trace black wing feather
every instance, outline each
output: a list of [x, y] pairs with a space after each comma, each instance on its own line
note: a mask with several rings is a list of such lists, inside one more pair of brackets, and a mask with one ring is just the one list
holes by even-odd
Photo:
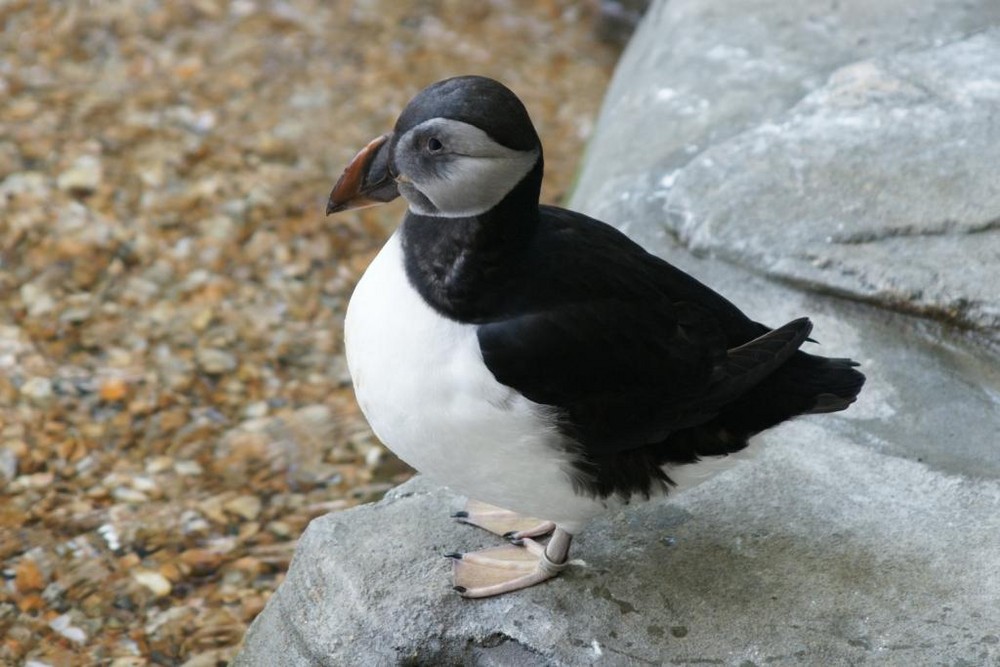
[[536, 193], [524, 191], [483, 216], [446, 221], [409, 212], [401, 230], [407, 275], [427, 303], [445, 317], [476, 325], [483, 359], [497, 380], [538, 403], [553, 407], [559, 429], [570, 438], [579, 491], [601, 497], [616, 494], [649, 493], [654, 483], [669, 481], [663, 466], [693, 463], [705, 456], [725, 455], [744, 448], [750, 436], [797, 415], [844, 409], [854, 400], [865, 380], [851, 361], [813, 356], [797, 350], [810, 334], [809, 320], [799, 319], [773, 331], [747, 317], [733, 304], [692, 277], [646, 251], [615, 229], [581, 214], [552, 207], [534, 208]]
[[804, 318], [772, 332], [750, 320], [717, 293], [649, 253], [612, 228], [575, 213], [543, 208], [542, 225], [533, 243], [519, 258], [517, 274], [533, 287], [513, 285], [499, 317], [481, 324], [477, 332], [485, 363], [498, 380], [536, 402], [562, 409], [565, 427], [586, 450], [598, 456], [659, 443], [675, 432], [710, 421], [725, 404], [739, 397], [785, 362], [807, 337], [811, 326]]

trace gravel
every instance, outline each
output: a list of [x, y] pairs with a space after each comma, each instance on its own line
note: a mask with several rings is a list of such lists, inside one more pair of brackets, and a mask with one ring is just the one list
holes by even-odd
[[399, 204], [327, 220], [322, 214], [328, 190], [357, 148], [388, 128], [411, 94], [433, 80], [468, 71], [498, 76], [522, 93], [547, 147], [546, 201], [557, 201], [567, 191], [617, 53], [593, 37], [591, 6], [566, 0], [539, 2], [356, 2], [213, 0], [42, 3], [18, 0], [0, 3], [0, 560], [0, 664], [213, 665], [227, 661], [285, 573], [298, 537], [311, 518], [373, 500], [412, 474], [375, 440], [355, 405], [342, 353], [341, 318], [353, 285], [402, 211]]

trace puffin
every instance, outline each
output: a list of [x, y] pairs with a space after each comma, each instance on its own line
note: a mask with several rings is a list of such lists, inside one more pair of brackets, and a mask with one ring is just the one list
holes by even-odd
[[483, 76], [459, 76], [428, 85], [405, 106], [392, 131], [372, 140], [348, 164], [329, 196], [327, 215], [404, 198], [408, 205], [404, 219], [365, 270], [349, 302], [344, 325], [346, 357], [358, 404], [378, 439], [416, 470], [470, 498], [455, 518], [503, 536], [501, 546], [468, 553], [451, 552], [453, 589], [468, 599], [509, 593], [551, 579], [568, 566], [571, 540], [592, 518], [623, 506], [679, 493], [727, 468], [759, 433], [797, 416], [841, 411], [854, 402], [866, 380], [853, 360], [812, 355], [799, 348], [811, 340], [811, 323], [805, 316], [774, 328], [761, 324], [698, 280], [652, 254], [609, 225], [580, 213], [539, 203], [543, 171], [543, 147], [525, 106], [505, 84]]

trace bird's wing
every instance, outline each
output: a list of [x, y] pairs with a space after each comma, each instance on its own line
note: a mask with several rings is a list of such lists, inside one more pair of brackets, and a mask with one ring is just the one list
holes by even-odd
[[[502, 316], [480, 323], [477, 333], [485, 364], [499, 381], [538, 403], [557, 408], [563, 425], [589, 450], [604, 452], [620, 451], [663, 441], [670, 433], [709, 421], [727, 403], [744, 393], [786, 361], [809, 335], [810, 323], [800, 319], [773, 331], [752, 322], [719, 295], [673, 267], [643, 251], [616, 230], [578, 214], [548, 208], [548, 227], [534, 252], [537, 259], [519, 266], [526, 283], [544, 286], [553, 298], [542, 299], [536, 293], [532, 307], [510, 307]], [[523, 294], [530, 290], [518, 288], [509, 292]]]
[[607, 300], [567, 305], [540, 313], [531, 313], [479, 326], [478, 335], [484, 361], [499, 382], [511, 387], [533, 401], [559, 409], [573, 435], [590, 449], [607, 452], [629, 449], [659, 442], [673, 432], [709, 421], [726, 404], [753, 387], [788, 359], [807, 337], [810, 327], [808, 320], [797, 320], [737, 348], [728, 349], [713, 319], [695, 307], [668, 303], [634, 303]]

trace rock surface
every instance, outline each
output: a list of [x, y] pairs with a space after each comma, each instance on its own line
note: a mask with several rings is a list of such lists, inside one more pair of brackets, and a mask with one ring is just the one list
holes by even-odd
[[667, 222], [684, 243], [696, 252], [711, 252], [774, 276], [973, 326], [1000, 338], [1000, 293], [993, 279], [1000, 268], [1000, 183], [994, 162], [985, 156], [1000, 154], [1000, 29], [944, 46], [846, 66], [780, 118], [747, 131], [705, 151], [689, 165], [666, 177], [674, 183], [666, 196]]
[[450, 565], [440, 554], [500, 544], [499, 538], [447, 519], [463, 500], [421, 478], [395, 490], [383, 502], [316, 519], [304, 533], [286, 579], [248, 633], [238, 665], [335, 665], [364, 657], [367, 664], [618, 665], [707, 662], [713, 664], [853, 664], [871, 660], [883, 664], [987, 664], [1000, 658], [997, 554], [1000, 550], [1000, 465], [991, 433], [1000, 422], [1000, 379], [968, 350], [952, 348], [944, 359], [906, 315], [883, 317], [863, 306], [847, 311], [832, 299], [804, 295], [712, 260], [692, 260], [686, 268], [707, 276], [749, 308], [774, 322], [809, 309], [826, 351], [857, 351], [870, 380], [862, 399], [847, 414], [796, 421], [765, 435], [759, 457], [673, 500], [649, 504], [594, 522], [576, 541], [572, 555], [587, 562], [544, 586], [485, 601], [465, 601], [450, 591]]
[[[578, 537], [571, 555], [585, 561], [551, 583], [500, 598], [468, 602], [452, 593], [446, 552], [499, 544], [496, 537], [446, 518], [463, 500], [419, 477], [394, 491], [383, 502], [315, 520], [304, 534], [285, 581], [252, 626], [236, 664], [481, 664], [490, 665], [779, 664], [994, 664], [1000, 661], [1000, 451], [1000, 386], [995, 291], [998, 197], [984, 153], [997, 144], [997, 37], [1000, 9], [994, 2], [841, 2], [835, 5], [774, 0], [673, 0], [654, 3], [619, 68], [574, 196], [574, 207], [618, 225], [652, 249], [719, 290], [763, 322], [778, 323], [808, 313], [824, 354], [857, 357], [870, 380], [858, 403], [845, 413], [794, 421], [762, 436], [759, 456], [684, 495], [599, 519]], [[976, 337], [940, 321], [942, 317], [980, 330]], [[889, 309], [822, 294], [849, 294]], [[935, 320], [892, 311], [937, 314]]]
[[774, 277], [973, 327], [994, 340], [1000, 340], [1000, 292], [993, 287], [1000, 256], [1000, 185], [990, 156], [1000, 152], [1000, 29], [1000, 5], [987, 1], [961, 4], [929, 1], [841, 2], [833, 10], [814, 2], [758, 2], [739, 10], [728, 0], [657, 3], [621, 62], [576, 191], [587, 211], [647, 238], [665, 232], [676, 236], [694, 252], [714, 254]]

